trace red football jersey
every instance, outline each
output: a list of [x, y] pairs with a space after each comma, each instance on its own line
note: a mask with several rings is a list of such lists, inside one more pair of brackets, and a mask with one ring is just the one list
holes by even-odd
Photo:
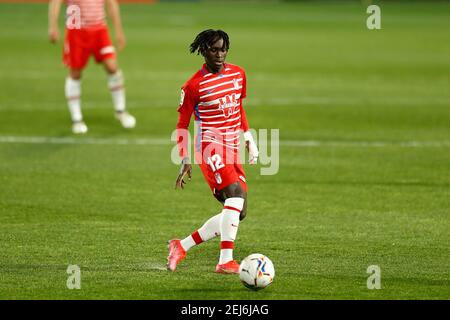
[[246, 78], [245, 71], [238, 66], [232, 64], [226, 63], [222, 71], [214, 74], [207, 71], [205, 63], [201, 69], [190, 78], [182, 88], [180, 104], [178, 110], [179, 114], [179, 118], [177, 126], [177, 139], [181, 158], [187, 156], [187, 140], [181, 129], [188, 129], [192, 112], [195, 116], [195, 120], [198, 125], [198, 131], [195, 140], [196, 152], [202, 152], [208, 145], [213, 144], [237, 154], [239, 147], [239, 133], [242, 128], [243, 132], [248, 130], [248, 124], [243, 106], [242, 101], [246, 96]]

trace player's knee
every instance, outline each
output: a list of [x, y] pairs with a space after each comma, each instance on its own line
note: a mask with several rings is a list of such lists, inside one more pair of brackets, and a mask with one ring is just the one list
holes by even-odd
[[239, 210], [240, 214], [239, 216], [239, 220], [243, 220], [245, 218], [246, 214], [246, 201], [245, 196], [243, 197], [230, 197], [225, 200], [224, 204], [224, 208], [228, 208], [229, 207], [234, 208], [234, 210]]
[[71, 69], [70, 72], [70, 77], [74, 80], [80, 80], [81, 78], [81, 70], [75, 69]]
[[108, 59], [104, 61], [104, 66], [107, 73], [111, 75], [116, 74], [119, 70], [119, 68], [115, 60], [113, 59]]
[[109, 76], [113, 75], [118, 74], [116, 73], [120, 70], [116, 67], [105, 67], [105, 69], [108, 75], [111, 75]]
[[[242, 198], [242, 209], [239, 216], [240, 220], [243, 220], [246, 216], [247, 212], [246, 193], [239, 182], [237, 182], [232, 184], [221, 190], [219, 194], [222, 199], [237, 198]], [[216, 197], [219, 201], [220, 201], [218, 197]]]
[[245, 198], [245, 192], [239, 182], [236, 182], [232, 184], [223, 189], [223, 192], [226, 198], [238, 197], [239, 198]]
[[108, 79], [108, 85], [110, 89], [114, 90], [114, 88], [121, 87], [124, 85], [124, 81], [122, 72], [119, 69], [117, 72], [109, 74]]

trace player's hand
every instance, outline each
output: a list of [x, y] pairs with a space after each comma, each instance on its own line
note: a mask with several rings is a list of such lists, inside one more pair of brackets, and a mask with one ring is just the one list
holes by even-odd
[[189, 158], [185, 157], [187, 158], [184, 158], [181, 165], [180, 172], [177, 178], [175, 188], [176, 190], [179, 186], [182, 189], [184, 189], [184, 184], [186, 184], [186, 182], [184, 180], [185, 176], [188, 175], [188, 179], [190, 182], [192, 175], [192, 166], [190, 163]]
[[249, 164], [256, 164], [259, 156], [259, 151], [255, 142], [250, 132], [251, 131], [248, 131], [244, 133], [244, 138], [246, 142], [246, 148], [248, 152], [249, 156]]
[[119, 51], [121, 51], [125, 48], [126, 44], [126, 39], [123, 33], [121, 32], [120, 32], [116, 34], [117, 48], [118, 46]]
[[56, 43], [59, 39], [59, 32], [58, 28], [53, 28], [49, 29], [49, 41], [52, 43]]

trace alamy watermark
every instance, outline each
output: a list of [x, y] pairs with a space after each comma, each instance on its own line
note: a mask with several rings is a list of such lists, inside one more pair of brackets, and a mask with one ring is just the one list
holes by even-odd
[[367, 278], [367, 288], [370, 290], [377, 289], [381, 289], [381, 270], [379, 266], [377, 265], [372, 265], [367, 268], [367, 273], [371, 275]]
[[81, 29], [81, 10], [79, 6], [77, 5], [71, 5], [67, 7], [66, 12], [66, 25], [67, 29], [71, 30], [74, 29]]
[[81, 289], [81, 270], [79, 266], [77, 265], [69, 265], [66, 271], [69, 276], [66, 283], [67, 288], [71, 290], [74, 289]]
[[[215, 167], [234, 163], [243, 164], [247, 162], [246, 141], [240, 141], [239, 146], [236, 142], [237, 139], [242, 140], [238, 132], [232, 130], [220, 131], [209, 130], [199, 134], [198, 126], [196, 122], [194, 131], [197, 133], [193, 139], [188, 129], [178, 129], [173, 131], [171, 137], [171, 141], [180, 143], [187, 154], [196, 164], [206, 163]], [[279, 129], [260, 129], [258, 130], [250, 129], [254, 140], [258, 147], [259, 151], [258, 161], [261, 166], [260, 171], [260, 175], [274, 175], [278, 173], [279, 169]], [[175, 144], [171, 152], [171, 161], [175, 164], [179, 165], [181, 163], [179, 146]], [[228, 151], [224, 152], [225, 147]]]
[[366, 25], [369, 30], [377, 30], [381, 29], [381, 8], [377, 5], [370, 5], [369, 7], [368, 5], [366, 12], [371, 15], [367, 18], [366, 22]]

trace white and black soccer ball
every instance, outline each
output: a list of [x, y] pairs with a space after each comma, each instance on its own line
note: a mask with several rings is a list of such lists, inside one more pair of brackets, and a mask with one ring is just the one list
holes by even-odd
[[262, 254], [256, 253], [250, 255], [241, 261], [239, 271], [239, 276], [242, 283], [249, 289], [258, 290], [262, 289], [266, 287], [272, 283], [275, 275], [275, 271], [274, 266], [271, 260], [266, 256]]

